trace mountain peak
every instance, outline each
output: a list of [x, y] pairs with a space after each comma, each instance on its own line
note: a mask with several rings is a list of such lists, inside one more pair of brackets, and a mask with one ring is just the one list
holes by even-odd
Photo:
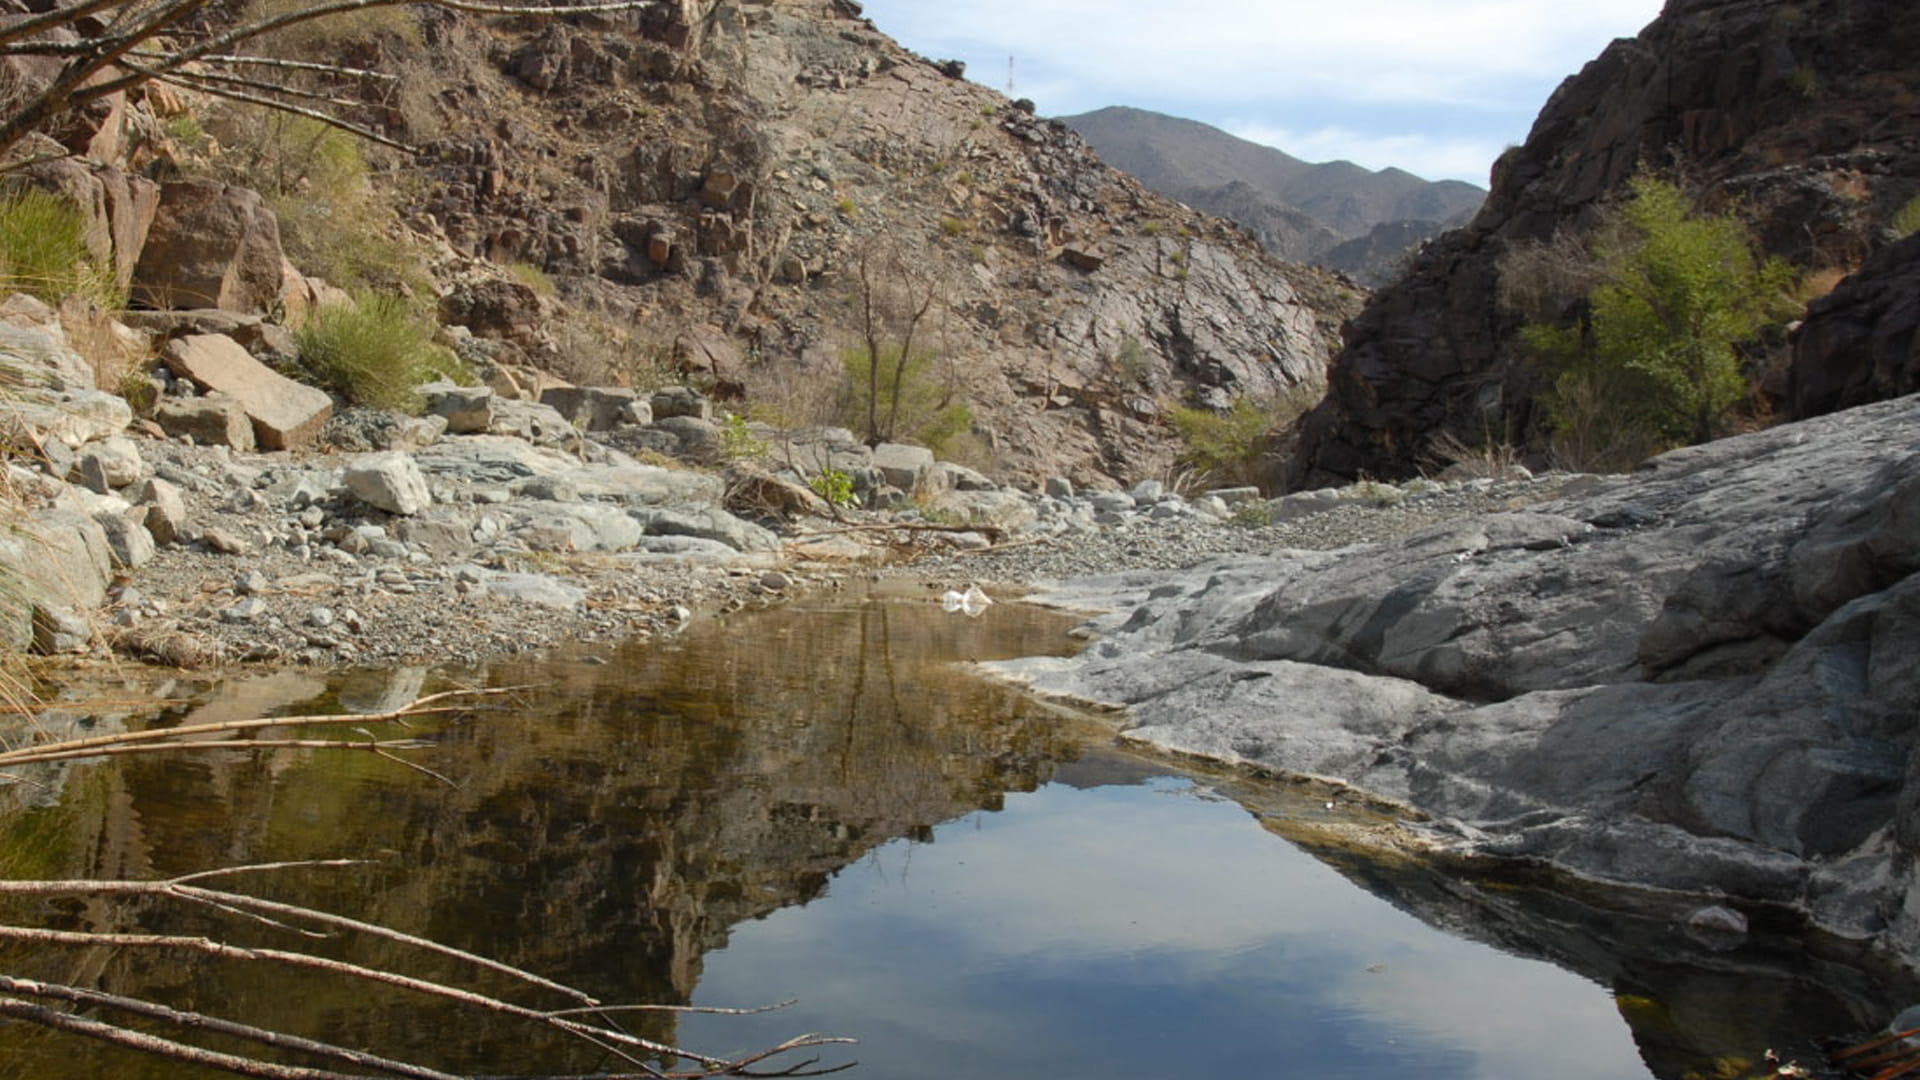
[[[1269, 250], [1283, 257], [1357, 273], [1364, 279], [1379, 280], [1401, 252], [1378, 253], [1374, 244], [1355, 249], [1370, 252], [1361, 265], [1345, 265], [1325, 259], [1337, 246], [1373, 235], [1377, 227], [1392, 226], [1391, 235], [1415, 235], [1415, 242], [1437, 233], [1442, 225], [1464, 222], [1477, 210], [1486, 192], [1461, 181], [1430, 182], [1397, 167], [1374, 171], [1348, 161], [1312, 163], [1200, 122], [1132, 107], [1114, 106], [1060, 119], [1080, 134], [1105, 161], [1137, 177], [1147, 186], [1203, 210], [1231, 218], [1255, 232]], [[1407, 229], [1415, 221], [1426, 228]]]

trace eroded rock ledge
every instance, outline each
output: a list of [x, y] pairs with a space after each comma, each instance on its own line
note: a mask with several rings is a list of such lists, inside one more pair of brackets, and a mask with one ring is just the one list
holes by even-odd
[[1078, 658], [998, 665], [1043, 692], [1127, 707], [1130, 737], [1210, 758], [1338, 779], [1430, 815], [1434, 839], [1457, 852], [1533, 858], [1590, 878], [1799, 906], [1820, 926], [1920, 961], [1920, 758], [1913, 754], [1920, 710], [1920, 395], [1665, 455], [1628, 477], [1594, 478], [1556, 502], [1444, 524], [1396, 544], [1215, 562], [1190, 570], [1083, 579], [1043, 594], [1046, 601], [1107, 612], [1092, 623], [1100, 639]]

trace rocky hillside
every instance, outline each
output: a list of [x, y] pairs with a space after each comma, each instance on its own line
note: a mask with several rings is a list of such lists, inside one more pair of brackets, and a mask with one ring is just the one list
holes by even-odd
[[1458, 181], [1429, 182], [1397, 168], [1374, 172], [1348, 162], [1310, 163], [1198, 122], [1133, 108], [1113, 107], [1061, 119], [1088, 141], [1104, 160], [1134, 175], [1155, 190], [1248, 227], [1273, 255], [1351, 273], [1362, 282], [1383, 284], [1397, 275], [1403, 254], [1424, 240], [1465, 222], [1481, 204], [1485, 191]]
[[[1888, 225], [1920, 190], [1920, 29], [1906, 5], [1879, 0], [1672, 0], [1638, 38], [1618, 41], [1554, 92], [1525, 143], [1498, 162], [1488, 203], [1471, 225], [1427, 246], [1401, 282], [1377, 295], [1350, 330], [1327, 400], [1308, 421], [1293, 482], [1315, 485], [1360, 475], [1406, 475], [1419, 467], [1433, 437], [1445, 432], [1473, 442], [1489, 430], [1522, 439], [1539, 429], [1530, 403], [1542, 380], [1511, 348], [1519, 317], [1500, 305], [1502, 255], [1592, 221], [1595, 209], [1642, 167], [1673, 167], [1703, 193], [1710, 209], [1734, 208], [1751, 221], [1765, 249], [1811, 272], [1849, 273], [1892, 238]], [[1873, 385], [1875, 393], [1808, 394], [1826, 409], [1915, 386], [1906, 359], [1914, 319], [1881, 323], [1881, 306], [1815, 304], [1791, 381]], [[1829, 361], [1844, 354], [1865, 365], [1857, 377], [1835, 373]], [[1783, 375], [1768, 389], [1784, 398], [1793, 396]], [[1865, 271], [1878, 276], [1891, 270], [1877, 263]]]
[[[1067, 474], [1096, 488], [1163, 472], [1175, 446], [1161, 415], [1168, 404], [1225, 404], [1319, 382], [1356, 295], [1332, 276], [1279, 263], [1233, 226], [1190, 212], [1098, 162], [1074, 133], [899, 47], [844, 0], [661, 0], [631, 13], [489, 19], [430, 8], [366, 32], [350, 50], [354, 64], [404, 75], [398, 93], [377, 84], [352, 89], [363, 100], [379, 95], [373, 126], [418, 151], [376, 159], [376, 184], [402, 206], [410, 241], [428, 245], [441, 318], [480, 340], [468, 353], [506, 368], [536, 368], [578, 381], [686, 379], [744, 396], [747, 410], [797, 424], [840, 421], [841, 351], [856, 339], [859, 264], [878, 250], [936, 299], [916, 342], [934, 353], [940, 393], [971, 408], [973, 461], [1008, 478]], [[99, 207], [132, 183], [131, 212], [101, 224], [124, 268], [202, 258], [202, 253], [142, 256], [142, 206], [189, 218], [228, 195], [169, 182], [154, 192], [133, 168], [188, 180], [208, 162], [177, 139], [181, 129], [221, 131], [229, 108], [187, 92], [153, 91], [95, 115], [65, 143], [92, 156], [41, 168], [40, 177]], [[192, 305], [279, 310], [280, 265], [264, 244], [251, 255], [261, 289], [207, 286]], [[188, 290], [134, 280], [137, 300], [170, 307]], [[554, 282], [557, 299], [506, 275], [507, 268]], [[343, 45], [322, 43], [312, 53], [333, 62]]]

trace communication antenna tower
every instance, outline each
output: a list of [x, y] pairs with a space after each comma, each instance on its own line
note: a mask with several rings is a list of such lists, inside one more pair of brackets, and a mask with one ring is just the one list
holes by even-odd
[[1009, 55], [1008, 72], [1006, 87], [1006, 95], [1010, 98], [1014, 96], [1016, 87], [1015, 76], [1015, 56]]

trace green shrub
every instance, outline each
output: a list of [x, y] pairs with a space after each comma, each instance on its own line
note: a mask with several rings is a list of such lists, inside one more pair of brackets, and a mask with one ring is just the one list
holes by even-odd
[[1282, 411], [1245, 395], [1236, 399], [1225, 413], [1203, 408], [1177, 406], [1169, 410], [1167, 417], [1186, 445], [1180, 462], [1196, 472], [1203, 482], [1211, 484], [1257, 483], [1262, 477], [1262, 462], [1270, 446], [1269, 436], [1281, 421]]
[[538, 296], [544, 298], [553, 298], [557, 293], [557, 288], [554, 282], [541, 268], [530, 263], [517, 261], [509, 264], [506, 268], [508, 275], [517, 282], [528, 287]]
[[[1632, 196], [1594, 247], [1599, 281], [1587, 293], [1589, 314], [1584, 328], [1533, 324], [1522, 330], [1522, 344], [1555, 367], [1555, 383], [1544, 400], [1551, 426], [1562, 432], [1602, 423], [1619, 427], [1624, 438], [1634, 428], [1669, 444], [1710, 439], [1724, 433], [1734, 410], [1749, 394], [1738, 348], [1784, 318], [1795, 274], [1782, 260], [1757, 258], [1745, 225], [1732, 215], [1699, 215], [1677, 185], [1643, 176], [1632, 182]], [[1605, 417], [1585, 415], [1597, 407]]]
[[812, 491], [834, 507], [847, 507], [856, 504], [852, 477], [844, 471], [829, 467], [810, 478], [809, 485]]
[[[916, 350], [902, 364], [899, 346], [882, 346], [877, 373], [865, 347], [847, 349], [841, 354], [852, 390], [843, 420], [858, 431], [869, 427], [869, 416], [880, 416], [879, 429], [868, 433], [882, 440], [908, 438], [943, 456], [959, 437], [971, 429], [971, 410], [963, 403], [953, 400], [953, 388], [934, 376], [932, 354]], [[870, 395], [877, 408], [869, 410]]]
[[309, 381], [336, 392], [355, 404], [417, 412], [421, 405], [415, 387], [445, 376], [465, 381], [467, 374], [451, 351], [431, 342], [432, 328], [398, 296], [362, 294], [354, 305], [329, 305], [312, 312], [297, 335], [301, 366]]
[[110, 311], [125, 307], [125, 298], [116, 285], [111, 269], [97, 265], [86, 243], [86, 221], [80, 210], [63, 197], [37, 190], [22, 190], [0, 195], [0, 287], [27, 292], [55, 305], [71, 294], [81, 296]]
[[723, 452], [728, 459], [754, 458], [763, 457], [768, 453], [767, 444], [753, 434], [744, 418], [738, 414], [728, 413], [719, 425]]

